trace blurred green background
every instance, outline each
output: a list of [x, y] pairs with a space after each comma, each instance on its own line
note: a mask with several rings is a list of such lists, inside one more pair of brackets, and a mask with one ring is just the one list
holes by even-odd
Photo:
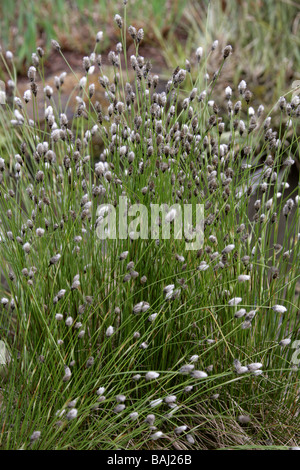
[[[258, 99], [267, 103], [288, 89], [294, 80], [300, 78], [300, 2], [291, 0], [211, 0], [190, 1], [184, 0], [156, 0], [151, 2], [143, 0], [129, 0], [127, 4], [127, 22], [145, 30], [145, 45], [149, 47], [151, 57], [154, 61], [162, 55], [167, 67], [175, 67], [184, 63], [185, 59], [190, 57], [198, 46], [205, 46], [217, 38], [221, 45], [232, 44], [234, 52], [230, 73], [235, 84], [242, 78], [246, 77]], [[94, 46], [95, 34], [100, 30], [104, 31], [103, 48], [104, 52], [117, 43], [117, 29], [113, 19], [116, 13], [123, 15], [124, 6], [123, 1], [87, 0], [54, 0], [50, 2], [43, 0], [30, 0], [26, 2], [18, 0], [2, 0], [0, 7], [0, 43], [4, 51], [9, 49], [15, 54], [18, 73], [25, 75], [32, 55], [38, 45], [49, 51], [50, 39], [55, 38], [60, 42], [65, 51], [80, 55], [91, 52]]]

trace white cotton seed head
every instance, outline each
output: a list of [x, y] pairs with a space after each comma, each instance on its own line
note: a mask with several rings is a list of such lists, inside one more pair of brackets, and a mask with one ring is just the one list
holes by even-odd
[[190, 375], [192, 375], [190, 376], [197, 379], [204, 378], [208, 377], [208, 374], [206, 372], [197, 370], [193, 370]]
[[147, 416], [145, 420], [145, 422], [152, 426], [153, 426], [153, 425], [155, 421], [155, 416], [154, 414], [151, 414], [147, 415]]
[[179, 371], [181, 373], [191, 373], [191, 372], [194, 368], [195, 366], [192, 364], [188, 364], [183, 366], [182, 366]]
[[196, 362], [198, 360], [199, 356], [198, 355], [194, 355], [190, 357], [190, 362]]
[[211, 397], [212, 400], [217, 400], [219, 398], [220, 394], [213, 394]]
[[44, 235], [45, 231], [43, 228], [37, 228], [36, 231], [36, 233], [38, 237], [42, 237]]
[[227, 254], [233, 251], [235, 247], [235, 245], [234, 244], [230, 244], [228, 245], [223, 249], [222, 254]]
[[274, 305], [272, 308], [275, 313], [281, 313], [281, 314], [286, 312], [287, 311], [286, 307], [285, 307], [281, 305]]
[[228, 305], [231, 306], [235, 306], [239, 304], [241, 301], [242, 303], [242, 298], [238, 297], [234, 297], [236, 298], [231, 298], [233, 299], [229, 300]]
[[158, 440], [160, 438], [164, 437], [164, 436], [163, 432], [159, 431], [156, 432], [150, 436], [152, 440]]
[[65, 321], [66, 326], [70, 327], [73, 323], [73, 319], [70, 315], [68, 318], [67, 316], [66, 323]]
[[31, 90], [26, 90], [24, 93], [23, 97], [25, 102], [26, 103], [27, 103], [31, 100], [32, 94], [31, 95]]
[[245, 282], [250, 280], [251, 278], [251, 276], [249, 275], [239, 275], [238, 277], [238, 281], [241, 282]]
[[165, 218], [165, 222], [169, 223], [173, 221], [175, 218], [177, 213], [176, 209], [172, 209], [166, 214]]
[[98, 33], [96, 35], [96, 42], [100, 42], [101, 41], [103, 37], [103, 33], [102, 31], [98, 31]]
[[165, 286], [163, 290], [164, 293], [167, 294], [173, 291], [175, 287], [175, 285], [174, 284], [170, 284], [170, 285]]
[[156, 318], [158, 314], [159, 313], [155, 313], [153, 314], [148, 317], [148, 321], [151, 322], [153, 322]]
[[241, 329], [245, 329], [243, 330], [251, 328], [251, 321], [244, 321], [241, 325]]
[[227, 99], [230, 99], [232, 95], [232, 90], [230, 86], [227, 86], [225, 90], [225, 94]]
[[202, 261], [198, 267], [197, 269], [200, 271], [206, 271], [209, 267], [209, 265], [204, 261]]
[[78, 413], [78, 410], [76, 408], [72, 408], [67, 414], [66, 416], [68, 420], [72, 420], [76, 418]]
[[113, 326], [109, 326], [106, 331], [106, 336], [108, 337], [112, 336], [114, 332], [114, 328]]
[[212, 49], [211, 47], [212, 51], [213, 51], [218, 47], [219, 41], [217, 40], [215, 40], [212, 45]]
[[194, 444], [195, 442], [195, 441], [192, 435], [188, 434], [187, 433], [186, 438], [187, 442], [190, 444]]
[[41, 434], [41, 432], [39, 431], [34, 431], [30, 438], [31, 443], [32, 443], [36, 441], [40, 438]]
[[146, 373], [145, 378], [147, 381], [155, 379], [157, 379], [160, 375], [159, 373], [152, 371], [150, 371]]
[[168, 396], [164, 399], [165, 403], [170, 404], [176, 402], [177, 398], [175, 395], [170, 395]]
[[238, 417], [238, 421], [242, 424], [246, 424], [250, 422], [251, 420], [249, 416], [245, 415], [239, 415]]
[[61, 256], [62, 255], [58, 254], [54, 256], [50, 259], [49, 266], [57, 263], [61, 257]]
[[24, 252], [28, 254], [30, 252], [31, 246], [28, 242], [24, 244], [23, 247]]
[[151, 408], [159, 406], [163, 401], [162, 399], [156, 399], [150, 402], [150, 406]]
[[63, 298], [64, 294], [65, 296], [66, 290], [64, 289], [62, 289], [58, 292], [57, 297], [59, 299]]
[[248, 365], [248, 370], [253, 371], [260, 369], [263, 365], [262, 363], [256, 362], [257, 363], [252, 363]]
[[279, 345], [283, 347], [289, 345], [291, 343], [291, 339], [287, 338], [288, 339], [284, 339], [279, 342]]
[[65, 367], [65, 374], [63, 378], [63, 382], [66, 382], [70, 380], [71, 376], [71, 371], [69, 367]]
[[115, 397], [117, 402], [120, 403], [121, 403], [125, 402], [126, 398], [126, 396], [122, 394], [120, 394]]
[[239, 84], [238, 86], [238, 90], [240, 94], [244, 93], [245, 89], [246, 91], [247, 85], [246, 83], [245, 80], [242, 80]]
[[178, 435], [187, 430], [187, 426], [185, 425], [181, 425], [183, 426], [180, 426], [176, 428], [175, 428], [174, 432]]
[[235, 313], [234, 317], [235, 315], [235, 318], [239, 318], [243, 317], [246, 313], [246, 309], [243, 309], [243, 308], [239, 310]]
[[132, 378], [133, 381], [137, 381], [141, 379], [142, 375], [141, 377], [141, 374], [135, 374]]
[[201, 59], [203, 55], [203, 49], [201, 46], [197, 48], [196, 53], [196, 57], [198, 62], [200, 62]]
[[114, 408], [114, 412], [117, 413], [119, 413], [123, 411], [126, 407], [124, 404], [119, 404]]

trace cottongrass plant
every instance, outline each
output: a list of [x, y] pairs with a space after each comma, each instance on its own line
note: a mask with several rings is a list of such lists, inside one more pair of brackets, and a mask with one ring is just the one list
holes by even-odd
[[[273, 114], [266, 117], [262, 106], [251, 108], [252, 94], [244, 80], [235, 91], [226, 83], [223, 96], [214, 96], [214, 87], [233, 52], [230, 44], [220, 52], [217, 41], [206, 47], [199, 47], [184, 66], [178, 66], [163, 85], [152, 71], [150, 62], [138, 53], [144, 32], [126, 24], [126, 2], [123, 16], [114, 17], [122, 39], [107, 56], [114, 73], [110, 80], [97, 49], [104, 34], [96, 34], [94, 51], [83, 59], [82, 77], [70, 70], [60, 45], [53, 40], [53, 48], [65, 61], [68, 72], [77, 76], [76, 107], [71, 121], [59, 98], [66, 74], [57, 79], [55, 90], [44, 81], [43, 50], [38, 49], [28, 73], [28, 92], [19, 97], [12, 59], [1, 56], [10, 74], [10, 98], [0, 111], [1, 125], [6, 144], [0, 159], [1, 237], [0, 250], [2, 275], [0, 317], [1, 338], [6, 347], [6, 358], [1, 366], [0, 412], [0, 445], [2, 449], [135, 449], [286, 448], [299, 446], [300, 438], [296, 423], [298, 412], [298, 365], [295, 344], [299, 329], [299, 258], [300, 254], [299, 187], [290, 189], [288, 181], [298, 143], [299, 103], [283, 96], [273, 110], [280, 124], [272, 129]], [[98, 239], [97, 228], [102, 220], [97, 208], [102, 204], [117, 204], [120, 196], [126, 196], [129, 208], [133, 203], [152, 204], [204, 204], [204, 243], [202, 249], [186, 251], [185, 239]], [[129, 59], [126, 55], [126, 28], [134, 39], [135, 53]], [[210, 77], [206, 65], [212, 55], [219, 59], [219, 68]], [[38, 115], [37, 95], [45, 95], [44, 116]], [[97, 88], [105, 94], [107, 107], [95, 99]], [[164, 215], [171, 227], [177, 214], [166, 209]], [[94, 143], [96, 138], [104, 143], [100, 153]], [[91, 72], [99, 77], [96, 84], [90, 83]], [[36, 86], [39, 75], [44, 87]], [[34, 119], [27, 117], [30, 106]]]

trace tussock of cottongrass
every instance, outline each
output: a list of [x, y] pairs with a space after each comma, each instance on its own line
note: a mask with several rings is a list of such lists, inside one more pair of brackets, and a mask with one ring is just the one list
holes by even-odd
[[[260, 415], [259, 393], [266, 397], [276, 382], [278, 391], [272, 403], [295, 404], [296, 380], [291, 345], [299, 329], [296, 264], [299, 257], [299, 188], [291, 189], [287, 178], [295, 164], [294, 149], [299, 121], [299, 102], [287, 96], [280, 97], [277, 114], [265, 115], [264, 106], [252, 104], [253, 96], [245, 79], [235, 88], [226, 82], [222, 96], [214, 93], [214, 87], [234, 52], [229, 44], [219, 52], [218, 40], [205, 47], [199, 46], [185, 64], [179, 64], [165, 83], [151, 72], [151, 64], [138, 52], [145, 32], [129, 24], [128, 31], [136, 49], [124, 71], [127, 18], [117, 14], [115, 21], [122, 38], [108, 54], [108, 67], [100, 56], [103, 32], [95, 34], [95, 49], [82, 60], [82, 75], [77, 75], [74, 110], [62, 109], [60, 97], [73, 70], [63, 71], [51, 85], [43, 81], [43, 51], [38, 47], [28, 71], [28, 90], [20, 97], [13, 74], [6, 86], [12, 100], [0, 110], [0, 119], [8, 142], [0, 159], [0, 248], [3, 285], [0, 309], [0, 327], [6, 331], [14, 359], [9, 364], [11, 386], [3, 388], [5, 401], [21, 389], [26, 396], [34, 396], [34, 406], [27, 407], [24, 401], [1, 417], [1, 430], [9, 423], [11, 439], [3, 446], [22, 445], [27, 422], [44, 437], [34, 439], [36, 449], [42, 441], [47, 448], [66, 447], [115, 449], [116, 439], [118, 448], [144, 448], [150, 439], [170, 448], [175, 435], [181, 446], [206, 447], [200, 423], [204, 422], [209, 435], [219, 436], [218, 426], [230, 436], [221, 445], [263, 444], [261, 436], [271, 417], [260, 423], [260, 434], [245, 426], [238, 439], [236, 417]], [[168, 223], [171, 239], [136, 237], [136, 227], [128, 226], [129, 238], [99, 240], [97, 234], [121, 196], [127, 196], [127, 210], [135, 203], [162, 205], [156, 228]], [[172, 205], [204, 204], [204, 245], [197, 250], [186, 250], [186, 240], [173, 237], [180, 210]], [[52, 48], [67, 62], [60, 44], [52, 40]], [[219, 66], [212, 73], [208, 66], [211, 54]], [[43, 115], [38, 115], [37, 98], [44, 98]], [[13, 70], [13, 54], [6, 52], [8, 70]], [[296, 407], [290, 408], [289, 425]], [[125, 434], [119, 434], [125, 423], [128, 427]], [[34, 410], [48, 410], [39, 416]]]

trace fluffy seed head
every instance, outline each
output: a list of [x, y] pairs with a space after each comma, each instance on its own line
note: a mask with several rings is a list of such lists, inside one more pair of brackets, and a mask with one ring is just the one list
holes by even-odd
[[159, 431], [156, 432], [150, 436], [152, 440], [157, 440], [163, 437], [164, 437], [164, 436], [163, 432]]
[[30, 252], [31, 246], [27, 241], [23, 246], [23, 248], [24, 252], [28, 254]]
[[108, 337], [112, 336], [114, 332], [114, 328], [113, 326], [109, 326], [106, 331], [106, 336]]
[[251, 420], [249, 416], [245, 415], [239, 415], [238, 417], [238, 421], [242, 424], [246, 424], [250, 422]]
[[114, 18], [115, 21], [118, 27], [121, 29], [123, 24], [123, 21], [120, 15], [118, 14], [116, 14]]
[[152, 371], [150, 371], [146, 373], [145, 378], [147, 381], [155, 379], [157, 379], [160, 375], [159, 373]]
[[291, 339], [287, 338], [288, 339], [284, 339], [279, 342], [279, 345], [283, 347], [289, 345], [291, 343]]
[[228, 305], [231, 306], [235, 306], [239, 304], [241, 301], [242, 303], [242, 298], [238, 297], [234, 297], [236, 298], [231, 298], [233, 299], [229, 300]]
[[57, 51], [60, 51], [61, 49], [60, 45], [59, 44], [56, 40], [52, 39], [51, 42], [52, 47]]
[[275, 313], [279, 313], [282, 314], [286, 312], [287, 311], [286, 307], [285, 307], [281, 305], [274, 305], [272, 308]]
[[31, 443], [32, 443], [36, 441], [40, 438], [41, 434], [41, 432], [39, 431], [34, 431], [30, 438]]
[[78, 413], [78, 410], [75, 408], [73, 408], [67, 413], [66, 418], [70, 421], [76, 418]]

